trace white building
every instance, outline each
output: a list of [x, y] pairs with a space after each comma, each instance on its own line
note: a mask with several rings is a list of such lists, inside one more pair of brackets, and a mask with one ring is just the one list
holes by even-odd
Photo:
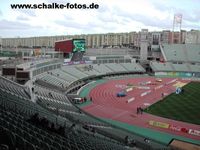
[[187, 43], [200, 44], [200, 30], [192, 30], [186, 33], [186, 41], [185, 42]]
[[148, 50], [148, 29], [142, 29], [141, 33], [141, 37], [140, 41], [141, 39], [140, 44], [140, 59], [143, 60], [147, 60]]

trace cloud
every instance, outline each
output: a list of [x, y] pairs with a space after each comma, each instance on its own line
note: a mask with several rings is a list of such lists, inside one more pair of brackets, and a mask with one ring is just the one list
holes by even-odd
[[84, 25], [76, 22], [72, 20], [71, 21], [67, 20], [69, 21], [58, 20], [54, 22], [56, 23], [56, 24], [67, 28], [68, 27], [72, 28], [83, 29], [87, 27], [87, 25]]
[[25, 17], [21, 15], [17, 17], [16, 20], [21, 21], [28, 21], [30, 19], [27, 17]]
[[186, 12], [183, 13], [183, 20], [186, 20], [192, 22], [200, 22], [200, 11], [198, 10], [194, 11], [194, 12], [189, 14]]
[[170, 18], [170, 16], [165, 12], [163, 12], [163, 15], [156, 15], [156, 13], [153, 15], [142, 14], [139, 12], [129, 12], [116, 7], [116, 8], [113, 9], [113, 14], [106, 13], [100, 14], [102, 15], [98, 18], [102, 21], [107, 22], [117, 23], [115, 24], [123, 25], [123, 26], [133, 22], [137, 24], [142, 24], [146, 26], [154, 26], [161, 27], [165, 26], [169, 27], [169, 25], [173, 22], [169, 22]]
[[41, 1], [37, 0], [33, 2], [37, 4], [42, 3], [57, 3], [64, 4], [68, 3], [75, 4], [73, 3], [82, 4], [84, 3], [89, 4], [94, 3], [99, 4], [99, 9], [88, 10], [70, 9], [53, 9], [49, 10], [45, 9], [25, 10], [17, 9], [19, 10], [3, 9], [0, 10], [0, 16], [2, 16], [2, 12], [4, 13], [2, 18], [0, 26], [4, 31], [0, 31], [1, 36], [2, 35], [6, 34], [15, 36], [20, 31], [24, 35], [31, 36], [36, 34], [38, 36], [43, 35], [76, 34], [82, 34], [116, 32], [125, 32], [138, 31], [144, 28], [148, 28], [150, 31], [155, 30], [172, 29], [173, 17], [175, 13], [183, 13], [183, 18], [182, 27], [185, 29], [194, 28], [200, 29], [200, 12], [198, 6], [199, 0], [184, 1], [164, 0], [119, 0], [84, 0], [86, 1], [78, 0], [75, 1], [71, 0], [55, 0], [57, 1], [49, 0], [45, 0]]
[[[199, 9], [194, 11], [194, 15], [195, 17], [193, 18], [196, 18], [192, 21], [195, 21], [200, 22], [200, 10]], [[200, 25], [200, 24], [199, 23], [199, 25]]]
[[1, 10], [0, 11], [0, 16], [4, 15], [3, 14]]
[[97, 20], [99, 20], [105, 23], [112, 22], [117, 22], [117, 18], [115, 17], [117, 17], [116, 13], [108, 12], [110, 11], [107, 11], [97, 14]]
[[18, 11], [22, 14], [27, 15], [25, 16], [36, 17], [36, 14], [34, 10], [26, 9], [20, 9], [16, 10]]
[[0, 28], [3, 30], [11, 30], [9, 31], [16, 30], [27, 30], [31, 28], [42, 28], [38, 26], [35, 27], [30, 25], [26, 23], [22, 23], [17, 21], [15, 21], [1, 20], [0, 23]]

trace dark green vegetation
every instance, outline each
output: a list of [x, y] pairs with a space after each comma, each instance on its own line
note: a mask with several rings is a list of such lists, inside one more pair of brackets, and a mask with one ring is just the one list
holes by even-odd
[[173, 93], [166, 97], [162, 100], [152, 105], [145, 110], [145, 112], [147, 112], [151, 114], [163, 117], [190, 123], [195, 124], [200, 124], [200, 82], [191, 82], [183, 87], [184, 91], [183, 93], [179, 94], [177, 94]]

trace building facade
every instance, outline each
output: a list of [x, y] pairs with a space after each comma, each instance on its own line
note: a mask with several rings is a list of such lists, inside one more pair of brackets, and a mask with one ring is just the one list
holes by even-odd
[[[117, 47], [129, 47], [140, 48], [141, 43], [141, 33], [143, 32], [127, 32], [123, 33], [117, 33], [95, 34], [91, 34], [71, 35], [49, 36], [32, 37], [22, 38], [19, 37], [15, 38], [2, 38], [2, 46], [5, 48], [36, 48], [41, 47], [50, 48], [54, 48], [55, 42], [56, 41], [67, 39], [73, 39], [71, 38], [78, 39], [84, 39], [86, 40], [86, 44], [88, 48], [95, 48], [112, 47], [110, 48]], [[170, 44], [174, 43], [178, 44], [183, 43], [193, 43], [200, 44], [200, 31], [196, 30], [192, 30], [188, 32], [187, 32], [183, 30], [180, 32], [174, 32], [174, 33], [169, 30], [164, 30], [160, 32], [156, 31], [157, 32], [148, 32], [147, 30], [148, 35], [147, 36], [148, 41], [147, 42], [151, 45], [158, 45], [161, 43]]]
[[186, 33], [186, 43], [200, 44], [200, 31], [198, 30], [192, 30]]
[[141, 38], [140, 43], [140, 59], [143, 60], [147, 60], [148, 51], [149, 39], [148, 29], [142, 29], [141, 33], [141, 37], [140, 40]]
[[0, 49], [2, 46], [2, 38], [0, 36]]

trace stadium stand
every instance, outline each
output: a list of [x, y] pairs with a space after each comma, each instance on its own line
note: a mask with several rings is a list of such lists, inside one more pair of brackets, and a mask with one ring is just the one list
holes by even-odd
[[34, 86], [34, 93], [41, 96], [54, 99], [55, 100], [56, 100], [67, 103], [69, 105], [71, 104], [67, 97], [64, 95], [55, 91], [50, 90], [46, 88], [38, 86]]
[[[0, 131], [2, 139], [5, 139], [1, 143], [5, 145], [10, 149], [14, 148], [31, 150], [38, 149], [52, 149], [59, 150], [70, 149], [68, 150], [75, 149], [106, 149], [126, 149], [124, 146], [104, 139], [100, 137], [95, 137], [91, 134], [79, 131], [76, 133], [73, 131], [69, 131], [70, 128], [67, 129], [60, 126], [54, 127], [52, 123], [45, 118], [41, 118], [37, 119], [33, 119], [34, 122], [29, 122], [21, 115], [17, 113], [10, 111], [6, 109], [1, 109], [1, 122]], [[51, 128], [45, 128], [47, 124], [51, 124]], [[61, 131], [69, 132], [63, 135]]]
[[5, 90], [9, 92], [13, 95], [14, 95], [24, 98], [30, 98], [30, 93], [29, 89], [20, 85], [5, 78], [1, 76], [0, 77], [0, 88]]
[[186, 63], [181, 64], [177, 64], [170, 62], [166, 62], [162, 63], [160, 62], [152, 61], [150, 64], [150, 65], [153, 70], [153, 71], [157, 72], [158, 71], [164, 71], [168, 72], [170, 71], [185, 72], [199, 72], [200, 70], [200, 68], [198, 64], [194, 65]]
[[198, 44], [194, 45], [196, 44], [168, 44], [170, 45], [166, 44], [163, 44], [161, 50], [164, 57], [166, 61], [174, 61], [191, 62], [200, 62], [200, 45]]
[[80, 65], [76, 67], [78, 69], [86, 74], [90, 76], [96, 75], [100, 75], [100, 72], [97, 71], [93, 69], [93, 65]]
[[68, 85], [70, 84], [66, 81], [57, 77], [58, 76], [53, 76], [53, 74], [51, 71], [50, 73], [44, 74], [41, 79], [42, 80], [46, 82], [50, 83], [59, 87], [62, 87], [63, 88], [67, 86]]
[[164, 45], [163, 46], [164, 53], [162, 54], [166, 56], [166, 60], [169, 61], [184, 61], [188, 58], [184, 55], [183, 50], [183, 45], [179, 44], [167, 45], [168, 44]]
[[176, 64], [172, 63], [172, 65], [175, 71], [184, 71], [182, 72], [186, 71], [189, 71], [189, 69], [188, 69], [186, 64]]
[[[34, 103], [24, 94], [19, 94], [19, 91], [12, 89], [16, 87], [20, 89], [24, 87], [16, 85], [5, 79], [1, 77], [1, 82], [8, 83], [9, 87], [12, 83], [14, 87], [6, 88], [8, 87], [0, 87], [0, 96], [1, 100], [0, 107], [1, 107], [0, 112], [0, 133], [1, 141], [1, 148], [14, 149], [14, 148], [35, 150], [40, 149], [53, 149], [57, 150], [72, 149], [106, 149], [130, 149], [125, 147], [125, 145], [114, 140], [107, 140], [101, 136], [97, 134], [94, 135], [94, 131], [92, 132], [87, 132], [79, 129], [75, 127], [74, 123], [70, 121], [65, 118], [59, 117], [53, 114], [36, 103]], [[52, 92], [52, 97], [60, 99], [56, 101], [54, 98], [55, 103], [53, 104], [57, 104], [64, 96], [55, 92]], [[40, 95], [46, 95], [49, 90], [43, 89], [40, 87], [35, 87], [37, 91], [40, 91]], [[86, 116], [84, 113], [82, 116]], [[9, 94], [12, 92], [14, 94]], [[87, 120], [86, 118], [82, 120]], [[22, 96], [15, 96], [20, 95]]]
[[191, 70], [195, 72], [200, 72], [200, 65], [190, 65]]
[[45, 73], [39, 77], [42, 80], [58, 87], [65, 88], [69, 86], [69, 84], [73, 83], [74, 81], [86, 78], [93, 76], [98, 76], [107, 74], [122, 73], [141, 72], [145, 72], [144, 68], [143, 67], [136, 63], [125, 63], [121, 64], [113, 63], [110, 63], [106, 64], [98, 64], [86, 65], [82, 65], [68, 66], [61, 67], [61, 69], [57, 69], [50, 72]]
[[73, 76], [72, 76], [63, 70], [59, 69], [57, 69], [53, 71], [52, 70], [53, 74], [57, 74], [57, 77], [62, 79], [68, 82], [69, 84], [75, 81], [77, 79]]
[[[134, 73], [145, 73], [145, 69], [138, 63], [118, 63], [113, 62], [101, 64], [87, 64], [73, 65], [58, 67], [51, 67], [49, 71], [42, 68], [52, 64], [47, 61], [35, 65], [33, 69], [39, 69], [44, 70], [39, 73], [35, 73], [34, 80], [36, 80], [31, 90], [27, 86], [22, 86], [5, 78], [0, 77], [0, 108], [0, 117], [1, 121], [0, 126], [0, 137], [8, 139], [0, 142], [0, 148], [11, 149], [15, 148], [22, 149], [38, 150], [39, 149], [55, 150], [59, 149], [62, 150], [66, 149], [101, 150], [114, 149], [118, 150], [129, 149], [160, 149], [168, 147], [152, 140], [150, 144], [144, 142], [144, 137], [123, 130], [109, 124], [84, 112], [79, 108], [73, 104], [71, 98], [65, 94], [71, 92], [65, 91], [69, 88], [76, 90], [73, 94], [77, 92], [79, 88], [90, 82], [94, 78], [98, 77], [113, 78], [120, 76], [123, 77], [137, 77], [138, 74], [134, 75]], [[171, 62], [160, 63], [152, 61], [150, 65], [154, 71], [200, 71], [200, 66], [196, 64], [175, 64]], [[182, 56], [189, 60], [193, 57], [185, 50]], [[133, 139], [134, 143], [127, 143], [124, 138], [128, 136]], [[31, 92], [35, 95], [35, 101], [32, 101]], [[36, 82], [40, 80], [48, 84], [47, 85]], [[171, 60], [183, 60], [175, 57]], [[184, 49], [184, 47], [179, 46], [178, 49]], [[176, 54], [179, 54], [180, 50], [177, 50]], [[55, 87], [60, 87], [57, 89], [53, 88]], [[172, 55], [167, 53], [166, 55]], [[174, 49], [177, 48], [175, 45]]]
[[200, 62], [200, 45], [186, 44], [186, 48], [188, 57], [190, 61], [193, 61]]
[[48, 107], [53, 107], [53, 106], [57, 109], [65, 109], [70, 110], [77, 111], [77, 109], [75, 109], [69, 101], [68, 98], [60, 93], [55, 92], [51, 90], [46, 89], [41, 87], [35, 86], [34, 88], [34, 92], [36, 96], [38, 102], [39, 101], [44, 105], [46, 105]]
[[167, 62], [163, 63], [155, 62], [151, 62], [150, 64], [151, 68], [155, 71], [172, 71], [173, 70], [170, 64], [170, 63]]
[[101, 73], [101, 74], [105, 74], [113, 72], [107, 67], [103, 64], [94, 64], [93, 66], [94, 70], [95, 70]]
[[86, 75], [88, 74], [86, 74], [82, 72], [77, 69], [75, 68], [77, 67], [65, 66], [61, 69], [66, 70], [64, 71], [71, 75], [77, 77], [75, 78], [80, 79], [88, 76]]
[[138, 71], [139, 72], [145, 72], [145, 69], [140, 65], [136, 63], [123, 63], [119, 64], [121, 65], [129, 71], [132, 72]]
[[114, 72], [126, 72], [127, 70], [119, 64], [111, 63], [107, 63], [109, 64], [105, 64], [108, 68]]

